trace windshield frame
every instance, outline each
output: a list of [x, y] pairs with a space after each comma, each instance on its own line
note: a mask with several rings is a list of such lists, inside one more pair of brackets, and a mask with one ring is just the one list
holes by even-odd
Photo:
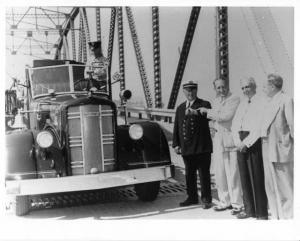
[[[37, 67], [27, 68], [29, 73], [30, 88], [31, 90], [33, 100], [34, 99], [45, 97], [53, 95], [57, 96], [58, 95], [82, 94], [84, 95], [90, 93], [91, 91], [84, 90], [80, 91], [74, 89], [74, 84], [73, 67], [83, 67], [84, 69], [84, 77], [85, 77], [87, 68], [88, 70], [92, 66], [88, 65], [78, 64], [74, 64], [66, 63], [66, 64]], [[69, 85], [69, 87], [70, 91], [58, 91], [54, 90], [54, 92], [49, 92], [50, 89], [51, 91], [51, 88], [43, 87], [48, 90], [48, 93], [37, 94], [35, 90], [34, 92], [33, 86], [38, 83], [38, 81], [34, 81], [33, 78], [33, 74], [34, 70], [45, 69], [50, 69], [59, 68], [62, 67], [68, 67]], [[108, 80], [107, 82], [107, 86], [106, 91], [100, 90], [96, 90], [92, 93], [104, 95], [108, 97], [109, 97], [109, 92], [110, 86], [108, 86]], [[41, 82], [40, 85], [44, 85]], [[82, 80], [86, 79], [88, 78], [85, 78]]]

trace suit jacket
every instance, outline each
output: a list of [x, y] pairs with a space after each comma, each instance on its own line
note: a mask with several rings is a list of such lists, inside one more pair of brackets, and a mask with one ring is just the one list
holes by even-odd
[[273, 162], [277, 162], [281, 163], [293, 161], [294, 140], [293, 113], [293, 99], [282, 92], [278, 92], [272, 99], [269, 103], [266, 109], [263, 119], [261, 129], [261, 137], [268, 137], [268, 157], [269, 161]]
[[214, 101], [211, 110], [208, 110], [207, 114], [207, 118], [214, 120], [214, 127], [216, 131], [214, 138], [214, 151], [220, 152], [232, 150], [236, 149], [233, 139], [231, 131], [232, 121], [237, 108], [240, 102], [240, 98], [237, 96], [229, 93], [227, 97], [223, 100], [218, 96]]
[[[177, 146], [181, 147], [181, 151], [183, 156], [190, 155], [205, 153], [212, 153], [212, 142], [210, 134], [208, 120], [206, 116], [201, 115], [199, 111], [197, 115], [186, 115], [186, 102], [184, 102], [178, 106], [176, 111], [174, 127], [173, 134], [173, 147]], [[191, 107], [193, 109], [197, 109], [201, 107], [211, 108], [210, 102], [197, 98], [194, 102]]]

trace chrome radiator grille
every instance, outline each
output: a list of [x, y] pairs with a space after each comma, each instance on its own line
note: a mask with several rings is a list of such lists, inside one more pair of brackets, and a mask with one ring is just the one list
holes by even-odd
[[72, 173], [72, 175], [84, 175], [94, 173], [112, 171], [115, 169], [115, 136], [113, 112], [112, 108], [107, 105], [85, 105], [81, 106], [73, 106], [68, 108], [68, 143], [70, 151], [70, 162]]

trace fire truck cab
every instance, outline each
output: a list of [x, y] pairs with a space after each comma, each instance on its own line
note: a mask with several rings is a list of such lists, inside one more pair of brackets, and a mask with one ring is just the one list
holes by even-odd
[[72, 61], [54, 60], [35, 60], [32, 68], [27, 69], [28, 77], [27, 85], [28, 91], [26, 99], [27, 108], [19, 111], [18, 115], [24, 119], [21, 125], [15, 124], [14, 129], [6, 132], [6, 150], [7, 157], [5, 182], [6, 192], [10, 197], [10, 204], [16, 215], [26, 215], [30, 210], [30, 195], [90, 190], [134, 185], [136, 193], [139, 199], [145, 201], [152, 201], [157, 197], [161, 181], [172, 177], [174, 173], [174, 167], [171, 162], [168, 143], [160, 126], [156, 122], [146, 121], [118, 125], [117, 120], [118, 109], [111, 96], [110, 91], [111, 86], [100, 87], [93, 84], [94, 79], [86, 79], [84, 75], [86, 66], [84, 64]]

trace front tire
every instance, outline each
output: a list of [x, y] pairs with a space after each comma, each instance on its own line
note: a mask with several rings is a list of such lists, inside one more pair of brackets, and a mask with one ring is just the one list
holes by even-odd
[[157, 197], [159, 192], [160, 186], [160, 181], [155, 181], [157, 182], [152, 182], [137, 184], [134, 187], [136, 194], [141, 201], [154, 201]]
[[13, 200], [12, 207], [12, 209], [15, 215], [18, 216], [23, 216], [29, 213], [30, 209], [30, 201], [29, 196], [15, 196]]

